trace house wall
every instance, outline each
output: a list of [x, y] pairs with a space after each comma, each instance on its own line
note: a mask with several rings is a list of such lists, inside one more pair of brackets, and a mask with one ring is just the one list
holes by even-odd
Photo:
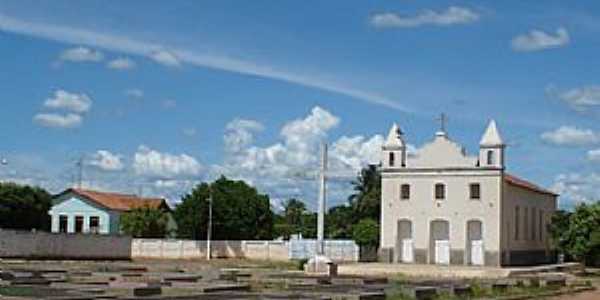
[[118, 233], [118, 230], [115, 230], [115, 221], [119, 222], [114, 218], [117, 213], [111, 212], [76, 197], [69, 197], [68, 199], [59, 201], [53, 206], [49, 212], [52, 224], [51, 231], [55, 233], [59, 232], [59, 216], [64, 215], [68, 217], [68, 233], [75, 233], [75, 216], [84, 216], [83, 232], [85, 233], [89, 232], [89, 225], [90, 217], [95, 216], [99, 217], [100, 223], [99, 233], [105, 234], [114, 233]]
[[[503, 219], [503, 252], [502, 261], [504, 265], [527, 265], [552, 262], [554, 256], [550, 243], [547, 227], [550, 222], [552, 214], [557, 210], [557, 198], [553, 195], [536, 192], [504, 182], [504, 192]], [[516, 208], [519, 207], [519, 221], [516, 220]], [[518, 225], [518, 237], [515, 229]], [[542, 215], [541, 225], [540, 222], [540, 211]], [[535, 213], [535, 219], [532, 218]]]
[[[473, 168], [462, 170], [395, 170], [382, 173], [382, 206], [381, 247], [387, 260], [397, 261], [399, 250], [397, 245], [398, 231], [398, 220], [408, 220], [412, 222], [412, 237], [414, 245], [414, 259], [416, 263], [431, 263], [430, 254], [430, 225], [432, 220], [445, 220], [449, 222], [451, 255], [450, 264], [466, 264], [468, 260], [465, 249], [467, 245], [467, 222], [471, 220], [478, 220], [482, 222], [483, 232], [483, 240], [485, 252], [484, 259], [486, 265], [500, 265], [500, 231], [499, 227], [502, 171], [498, 169], [477, 169]], [[446, 187], [446, 199], [439, 201], [435, 199], [434, 188], [435, 183], [443, 183]], [[479, 183], [481, 188], [481, 200], [470, 200], [469, 186], [472, 183]], [[400, 199], [400, 188], [401, 184], [409, 184], [411, 188], [409, 201]]]

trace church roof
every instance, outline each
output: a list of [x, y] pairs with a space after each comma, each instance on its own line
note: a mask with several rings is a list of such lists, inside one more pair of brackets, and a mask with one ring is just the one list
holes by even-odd
[[71, 193], [109, 209], [119, 211], [129, 211], [138, 208], [142, 208], [146, 207], [158, 209], [170, 209], [163, 198], [144, 198], [133, 195], [104, 192], [71, 188], [54, 197], [57, 198], [62, 196]]
[[402, 132], [398, 125], [394, 123], [389, 132], [384, 147], [403, 147], [406, 145], [405, 144], [402, 138]]
[[523, 188], [531, 191], [554, 196], [558, 196], [559, 195], [549, 190], [543, 188], [535, 184], [528, 181], [507, 173], [505, 173], [504, 176], [504, 181], [509, 184], [515, 186]]
[[504, 143], [501, 137], [497, 128], [495, 120], [491, 120], [480, 142], [481, 147], [482, 146], [499, 146], [504, 145]]

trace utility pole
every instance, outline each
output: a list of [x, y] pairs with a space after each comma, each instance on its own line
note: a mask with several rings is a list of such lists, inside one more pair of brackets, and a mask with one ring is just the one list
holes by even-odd
[[209, 195], [208, 199], [209, 205], [209, 213], [207, 233], [207, 260], [210, 261], [211, 259], [211, 249], [212, 251], [211, 245], [212, 225], [212, 205], [213, 203], [212, 190], [209, 185]]
[[327, 178], [326, 175], [327, 171], [328, 155], [328, 150], [327, 145], [324, 141], [321, 146], [321, 162], [319, 178], [320, 179], [319, 202], [318, 210], [317, 239], [317, 248], [316, 255], [325, 255], [324, 234], [324, 229], [325, 221], [324, 217], [326, 208], [326, 182]]

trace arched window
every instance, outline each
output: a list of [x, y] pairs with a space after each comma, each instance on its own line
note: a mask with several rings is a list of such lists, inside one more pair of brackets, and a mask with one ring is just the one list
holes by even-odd
[[492, 165], [495, 164], [494, 159], [495, 161], [494, 152], [493, 150], [488, 150], [487, 153], [487, 163], [488, 165]]
[[392, 152], [390, 152], [389, 155], [389, 166], [394, 166], [395, 164], [395, 154]]

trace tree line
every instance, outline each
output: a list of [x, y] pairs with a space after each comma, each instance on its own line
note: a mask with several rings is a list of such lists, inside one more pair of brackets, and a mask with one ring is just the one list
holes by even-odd
[[[307, 209], [305, 203], [299, 199], [289, 199], [283, 203], [283, 211], [277, 213], [272, 209], [269, 196], [261, 193], [245, 182], [222, 177], [212, 182], [200, 183], [182, 197], [181, 202], [172, 210], [171, 215], [177, 224], [177, 233], [168, 232], [169, 214], [159, 209], [145, 208], [135, 209], [121, 216], [121, 229], [126, 234], [142, 238], [158, 238], [175, 235], [179, 238], [201, 240], [207, 237], [209, 206], [212, 198], [212, 238], [216, 240], [269, 240], [279, 238], [287, 239], [294, 235], [300, 234], [306, 238], [316, 238], [317, 214]], [[380, 177], [376, 166], [369, 166], [361, 171], [360, 175], [353, 183], [354, 191], [346, 203], [329, 209], [326, 218], [326, 238], [347, 239], [354, 239], [362, 245], [375, 246], [379, 241], [380, 193]], [[41, 188], [20, 185], [12, 183], [0, 183], [0, 228], [28, 230], [34, 229], [48, 231], [51, 221], [48, 212], [52, 205], [52, 195]]]

